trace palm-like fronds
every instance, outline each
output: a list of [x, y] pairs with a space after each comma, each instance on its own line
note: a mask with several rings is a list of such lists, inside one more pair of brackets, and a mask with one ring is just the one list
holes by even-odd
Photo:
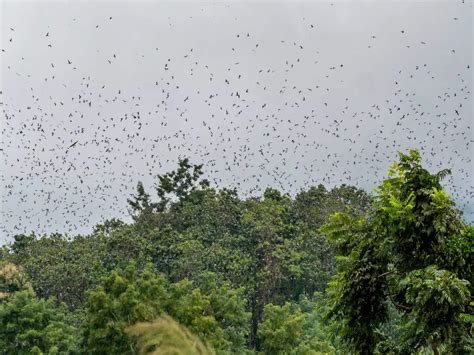
[[441, 181], [448, 176], [452, 174], [451, 170], [449, 169], [444, 169], [435, 174], [435, 178], [439, 181], [437, 182]]
[[137, 338], [138, 354], [143, 355], [211, 355], [215, 354], [214, 350], [202, 342], [198, 337], [193, 334], [185, 327], [181, 325], [167, 315], [163, 315], [154, 322], [141, 322], [127, 328], [126, 331], [129, 336]]

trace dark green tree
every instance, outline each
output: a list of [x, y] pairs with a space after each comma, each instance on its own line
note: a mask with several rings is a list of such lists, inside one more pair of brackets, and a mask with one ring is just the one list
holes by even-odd
[[114, 218], [106, 220], [102, 223], [98, 224], [94, 227], [93, 232], [95, 234], [101, 234], [107, 236], [108, 236], [113, 232], [119, 230], [124, 227], [125, 227], [126, 224], [122, 221], [118, 219]]
[[31, 239], [20, 248], [12, 248], [13, 253], [8, 256], [9, 260], [18, 265], [25, 271], [37, 296], [43, 298], [53, 297], [58, 302], [65, 302], [70, 309], [75, 309], [84, 305], [85, 299], [85, 290], [95, 286], [101, 276], [108, 271], [102, 266], [105, 261], [104, 254], [104, 241], [98, 236], [83, 237], [79, 236], [71, 240], [59, 234], [53, 234], [37, 239]]
[[343, 185], [334, 188], [328, 191], [322, 184], [315, 186], [311, 186], [308, 190], [299, 192], [296, 196], [294, 202], [294, 212], [296, 218], [303, 221], [312, 228], [319, 228], [325, 223], [330, 215], [336, 212], [349, 212], [352, 214], [360, 215], [364, 213], [370, 205], [370, 196], [364, 191], [353, 186]]
[[177, 170], [172, 171], [162, 175], [158, 175], [159, 182], [156, 188], [159, 199], [159, 210], [164, 210], [168, 203], [174, 199], [181, 201], [185, 199], [189, 194], [192, 191], [198, 188], [205, 188], [209, 187], [209, 181], [205, 179], [201, 179], [202, 173], [202, 165], [194, 165], [189, 162], [189, 158], [179, 159], [178, 167]]
[[159, 203], [152, 202], [149, 194], [145, 192], [145, 189], [142, 182], [137, 182], [137, 190], [136, 194], [132, 198], [127, 200], [129, 207], [129, 212], [133, 219], [139, 226], [148, 225], [152, 223], [154, 216], [157, 211], [159, 207]]

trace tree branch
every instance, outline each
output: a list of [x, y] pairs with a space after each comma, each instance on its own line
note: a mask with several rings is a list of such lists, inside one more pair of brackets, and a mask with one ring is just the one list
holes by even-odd
[[389, 293], [388, 292], [389, 298], [390, 300], [395, 307], [410, 311], [412, 310], [412, 307], [411, 307], [396, 303], [393, 298], [393, 296]]
[[390, 270], [392, 271], [388, 271], [381, 274], [376, 277], [379, 278], [380, 278], [385, 276], [389, 274], [395, 273], [395, 270]]

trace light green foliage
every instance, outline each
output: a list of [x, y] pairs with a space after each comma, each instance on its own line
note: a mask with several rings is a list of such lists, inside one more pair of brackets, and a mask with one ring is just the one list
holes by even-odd
[[[348, 257], [365, 238], [364, 221], [363, 219], [350, 214], [340, 212], [336, 212], [328, 218], [328, 223], [321, 227], [321, 231], [328, 237], [328, 239], [332, 244], [338, 257]], [[338, 265], [339, 269], [342, 265]]]
[[249, 323], [251, 314], [246, 311], [247, 306], [247, 302], [244, 296], [244, 288], [234, 289], [229, 282], [219, 282], [214, 273], [204, 273], [199, 280], [200, 291], [204, 298], [209, 300], [211, 308], [209, 312], [218, 323], [222, 331], [219, 330], [220, 334], [215, 334], [214, 339], [208, 341], [217, 349], [230, 349], [236, 352], [243, 352], [245, 345], [245, 341], [248, 335]]
[[83, 327], [84, 331], [84, 342], [83, 347], [89, 352], [100, 354], [116, 353], [118, 354], [133, 353], [133, 348], [125, 334], [125, 327], [141, 321], [152, 321], [163, 311], [167, 298], [165, 287], [165, 281], [163, 277], [155, 275], [150, 268], [145, 269], [142, 274], [138, 274], [133, 264], [127, 267], [123, 272], [113, 271], [101, 284], [97, 289], [89, 292], [87, 304], [87, 316]]
[[400, 161], [394, 164], [390, 169], [388, 179], [384, 180], [377, 190], [375, 216], [380, 230], [387, 239], [394, 239], [397, 243], [391, 243], [392, 251], [397, 256], [396, 265], [405, 271], [411, 270], [433, 264], [445, 263], [444, 256], [446, 252], [445, 243], [455, 235], [463, 232], [464, 226], [458, 212], [454, 207], [454, 203], [448, 198], [440, 183], [440, 179], [446, 175], [445, 171], [432, 175], [421, 166], [421, 159], [418, 152], [412, 150], [408, 155], [400, 154]]
[[144, 322], [138, 323], [126, 329], [127, 334], [131, 337], [138, 338], [137, 345], [139, 355], [211, 355], [216, 353], [210, 346], [204, 344], [199, 338], [194, 335], [185, 327], [181, 325], [168, 316], [164, 315], [153, 322]]
[[304, 297], [300, 300], [298, 304], [305, 317], [305, 321], [303, 325], [303, 331], [304, 335], [295, 352], [298, 354], [307, 355], [336, 354], [336, 348], [340, 347], [337, 338], [331, 338], [331, 327], [334, 326], [326, 321], [325, 318], [329, 310], [328, 301], [325, 295], [321, 293], [315, 293], [311, 299]]
[[290, 354], [298, 345], [303, 335], [303, 330], [304, 316], [299, 308], [291, 309], [291, 303], [285, 303], [283, 306], [279, 306], [271, 304], [267, 304], [264, 309], [264, 313], [262, 321], [259, 325], [257, 333], [261, 341], [261, 346], [263, 354]]
[[53, 299], [45, 300], [37, 299], [31, 291], [20, 291], [15, 293], [5, 302], [0, 304], [0, 354], [29, 354], [33, 353], [40, 354], [55, 354], [66, 353], [71, 354], [78, 353], [76, 330], [65, 323], [65, 309], [62, 307], [55, 307]]
[[[404, 324], [404, 335], [403, 350], [407, 351], [423, 347], [437, 347], [446, 343], [460, 341], [465, 330], [465, 326], [460, 315], [467, 309], [469, 298], [468, 281], [459, 279], [455, 274], [445, 270], [439, 270], [434, 265], [426, 268], [412, 271], [400, 282], [399, 287], [404, 290], [407, 304], [414, 309], [406, 315], [406, 324]], [[450, 344], [455, 349], [459, 350], [459, 344]]]
[[446, 269], [454, 271], [463, 279], [467, 279], [470, 283], [471, 293], [474, 287], [474, 227], [468, 224], [461, 232], [450, 237], [446, 242], [446, 248], [443, 260]]
[[[376, 351], [389, 352], [415, 352], [430, 349], [436, 354], [442, 350], [454, 353], [462, 353], [469, 342], [469, 324], [463, 323], [463, 314], [470, 313], [468, 304], [472, 285], [462, 277], [473, 277], [466, 272], [472, 268], [473, 243], [471, 227], [464, 224], [453, 203], [442, 187], [439, 181], [450, 172], [445, 170], [433, 175], [421, 166], [421, 158], [418, 152], [410, 151], [408, 155], [400, 154], [400, 160], [389, 169], [389, 177], [378, 187], [373, 206], [363, 217], [339, 213], [333, 216], [322, 230], [333, 243], [340, 257], [339, 274], [328, 289], [332, 299], [331, 317], [338, 325], [338, 333], [349, 350], [368, 355]], [[394, 317], [399, 321], [398, 326], [393, 323]]]
[[239, 291], [235, 291], [231, 289], [226, 285], [220, 290], [217, 284], [212, 280], [213, 285], [209, 284], [207, 288], [202, 290], [197, 288], [193, 288], [192, 282], [185, 280], [171, 285], [170, 290], [170, 302], [166, 311], [175, 319], [182, 324], [188, 327], [191, 331], [210, 344], [219, 352], [236, 352], [243, 351], [244, 347], [245, 338], [247, 334], [249, 314], [245, 312], [245, 302]]
[[133, 353], [134, 343], [125, 335], [125, 328], [137, 322], [152, 321], [165, 312], [213, 346], [219, 352], [238, 352], [243, 350], [248, 327], [249, 314], [245, 312], [245, 301], [242, 294], [242, 290], [234, 290], [226, 283], [218, 283], [212, 274], [205, 275], [202, 284], [202, 290], [194, 287], [190, 281], [185, 280], [169, 285], [163, 277], [155, 274], [149, 265], [141, 274], [137, 271], [134, 265], [130, 265], [123, 271], [113, 271], [96, 290], [90, 292], [87, 308], [87, 317], [84, 326], [84, 345], [87, 350], [96, 353]]
[[32, 288], [27, 276], [21, 267], [9, 262], [5, 261], [0, 262], [0, 302], [5, 300], [17, 291], [26, 290], [33, 292]]
[[299, 304], [292, 305], [288, 302], [281, 306], [271, 304], [265, 305], [263, 318], [258, 328], [258, 334], [260, 341], [262, 354], [299, 354], [303, 355], [316, 354], [334, 354], [335, 350], [328, 340], [328, 335], [325, 329], [322, 328], [323, 318], [326, 311], [324, 303], [320, 300], [311, 301], [307, 299], [303, 299]]

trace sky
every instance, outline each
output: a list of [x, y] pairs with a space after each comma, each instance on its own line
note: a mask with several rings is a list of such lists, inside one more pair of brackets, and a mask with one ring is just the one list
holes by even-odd
[[474, 221], [472, 142], [472, 64], [473, 22], [472, 1], [443, 1], [226, 2], [52, 1], [48, 2], [0, 1], [0, 48], [1, 166], [0, 243], [9, 242], [15, 233], [67, 233], [73, 235], [91, 232], [94, 225], [112, 217], [129, 221], [126, 199], [131, 196], [138, 181], [142, 181], [152, 197], [156, 176], [176, 168], [178, 158], [189, 157], [192, 163], [203, 164], [204, 173], [216, 187], [236, 187], [242, 196], [258, 196], [268, 186], [293, 194], [321, 183], [329, 188], [346, 182], [371, 192], [386, 175], [387, 168], [397, 157], [397, 152], [418, 148], [429, 171], [450, 168], [454, 174], [443, 182], [469, 221]]

